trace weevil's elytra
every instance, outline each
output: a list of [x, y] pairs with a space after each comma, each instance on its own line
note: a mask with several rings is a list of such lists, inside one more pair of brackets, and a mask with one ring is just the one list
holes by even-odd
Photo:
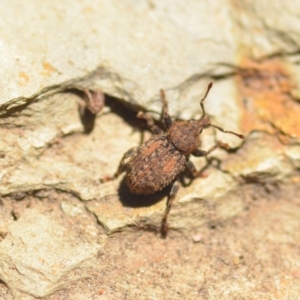
[[[199, 136], [204, 128], [213, 127], [225, 133], [231, 133], [244, 140], [244, 136], [231, 131], [227, 131], [211, 123], [210, 118], [206, 114], [203, 103], [213, 83], [209, 83], [205, 96], [200, 102], [202, 113], [201, 118], [197, 120], [183, 121], [173, 121], [168, 113], [168, 104], [163, 90], [161, 90], [161, 98], [163, 106], [162, 111], [162, 121], [167, 132], [165, 132], [155, 125], [153, 119], [148, 115], [140, 111], [137, 116], [146, 120], [148, 126], [154, 135], [147, 141], [139, 147], [131, 149], [125, 153], [120, 163], [117, 171], [111, 179], [117, 178], [123, 171], [126, 171], [126, 183], [131, 193], [138, 195], [149, 195], [157, 192], [172, 183], [171, 191], [167, 203], [166, 209], [162, 220], [161, 231], [162, 235], [166, 236], [168, 229], [167, 218], [179, 187], [178, 178], [179, 174], [188, 168], [195, 178], [199, 175], [194, 165], [188, 158], [190, 154], [197, 156], [207, 156], [218, 147], [223, 147], [227, 148], [227, 144], [219, 141], [207, 151], [198, 148], [200, 143]], [[129, 162], [125, 162], [129, 157]]]
[[131, 192], [140, 195], [147, 195], [152, 194], [162, 189], [173, 181], [177, 175], [185, 169], [186, 157], [178, 151], [176, 149], [168, 140], [164, 135], [158, 135], [154, 136], [140, 147], [136, 155], [131, 160], [127, 167], [127, 171], [126, 182]]

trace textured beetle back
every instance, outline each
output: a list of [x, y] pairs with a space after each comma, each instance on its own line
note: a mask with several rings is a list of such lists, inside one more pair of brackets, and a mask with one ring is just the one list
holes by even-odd
[[128, 162], [126, 181], [131, 192], [135, 194], [148, 195], [153, 193], [162, 189], [173, 181], [177, 175], [185, 169], [186, 158], [179, 152], [173, 146], [164, 135], [157, 135], [159, 136], [154, 136], [141, 146], [137, 154]]

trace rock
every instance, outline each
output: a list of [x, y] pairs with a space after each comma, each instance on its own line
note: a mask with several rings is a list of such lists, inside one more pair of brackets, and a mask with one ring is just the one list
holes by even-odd
[[47, 212], [41, 215], [40, 210], [34, 209], [27, 209], [18, 221], [10, 224], [8, 228], [8, 233], [0, 245], [0, 279], [5, 282], [12, 292], [17, 295], [24, 293], [36, 297], [43, 297], [51, 294], [60, 289], [68, 282], [80, 279], [88, 276], [88, 268], [92, 268], [99, 250], [99, 244], [91, 243], [87, 242], [85, 237], [67, 228], [66, 224], [60, 224], [55, 218], [56, 214], [52, 212]]
[[[259, 297], [276, 298], [299, 295], [297, 268], [287, 270], [276, 255], [294, 267], [300, 256], [294, 251], [297, 240], [299, 167], [299, 77], [299, 39], [300, 27], [297, 14], [299, 3], [292, 1], [264, 3], [260, 1], [221, 2], [181, 1], [133, 1], [119, 2], [82, 0], [43, 4], [36, 0], [12, 1], [0, 3], [1, 46], [0, 149], [0, 299], [31, 299], [35, 297], [51, 300], [66, 297], [77, 299], [100, 296], [110, 299], [153, 297], [158, 299], [219, 298], [225, 294], [231, 299], [255, 295]], [[199, 170], [204, 167], [203, 176], [180, 190], [170, 216], [170, 238], [164, 241], [153, 235], [159, 225], [165, 206], [168, 189], [145, 200], [124, 192], [122, 176], [115, 181], [103, 184], [99, 179], [114, 173], [124, 152], [150, 137], [144, 122], [135, 118], [139, 110], [147, 111], [158, 121], [160, 117], [161, 105], [159, 89], [165, 89], [172, 117], [186, 119], [201, 117], [199, 102], [211, 80], [215, 84], [206, 100], [206, 108], [215, 125], [245, 134], [245, 143], [233, 136], [207, 129], [201, 135], [201, 148], [208, 149], [218, 140], [229, 144], [230, 150], [217, 150], [211, 156], [206, 167], [204, 158], [191, 158]], [[105, 106], [97, 116], [82, 117], [80, 108], [85, 90], [105, 93]], [[269, 232], [273, 242], [280, 230], [293, 234], [285, 245], [265, 243], [264, 232]], [[283, 224], [275, 230], [264, 222], [263, 215], [269, 215], [274, 199], [282, 201], [270, 224]], [[109, 242], [101, 259], [96, 257], [105, 242]], [[252, 256], [258, 247], [267, 260]], [[147, 262], [151, 266], [146, 282], [143, 271], [147, 269]], [[256, 228], [258, 239], [253, 235], [249, 223]], [[135, 235], [138, 229], [140, 236], [135, 244]], [[233, 219], [240, 217], [237, 228]], [[254, 222], [251, 213], [258, 215]], [[177, 267], [173, 270], [168, 269], [168, 265]], [[227, 243], [234, 251], [226, 249]]]

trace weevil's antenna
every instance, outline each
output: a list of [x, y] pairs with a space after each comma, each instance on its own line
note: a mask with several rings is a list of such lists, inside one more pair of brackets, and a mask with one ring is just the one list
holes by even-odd
[[[209, 92], [213, 85], [213, 84], [211, 81], [208, 85], [207, 90], [204, 97], [203, 98], [200, 102], [200, 104], [203, 114], [200, 119], [207, 115], [206, 114], [203, 103], [207, 96]], [[245, 139], [245, 136], [234, 132], [225, 130], [222, 128], [218, 126], [211, 124], [209, 120], [209, 126], [205, 126], [207, 127], [211, 126], [223, 132], [224, 133], [229, 133], [235, 135], [240, 138], [243, 139]]]
[[223, 132], [224, 133], [230, 133], [235, 135], [242, 139], [245, 139], [245, 136], [234, 132], [225, 130], [222, 128], [218, 126], [211, 124], [209, 125]]
[[201, 101], [200, 100], [200, 104], [203, 114], [201, 117], [201, 118], [205, 116], [206, 114], [203, 103], [207, 96], [209, 92], [212, 87], [213, 83], [211, 82], [210, 82], [207, 88], [206, 94], [205, 95]]

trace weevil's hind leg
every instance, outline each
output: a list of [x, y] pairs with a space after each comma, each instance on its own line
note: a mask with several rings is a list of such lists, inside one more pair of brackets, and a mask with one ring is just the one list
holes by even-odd
[[148, 128], [150, 129], [152, 133], [156, 134], [160, 134], [164, 132], [159, 128], [159, 127], [155, 125], [153, 118], [149, 115], [141, 111], [137, 114], [137, 116], [138, 118], [145, 119], [147, 123]]
[[130, 158], [136, 154], [139, 148], [138, 146], [136, 147], [134, 147], [127, 151], [123, 156], [120, 162], [117, 170], [114, 174], [113, 176], [107, 176], [104, 178], [100, 179], [100, 181], [101, 183], [113, 180], [117, 178], [118, 178], [119, 175], [126, 170], [126, 167], [128, 163], [128, 160], [130, 160]]
[[168, 216], [170, 212], [171, 208], [177, 193], [178, 193], [179, 187], [179, 183], [178, 179], [176, 179], [171, 189], [169, 197], [167, 203], [164, 215], [162, 220], [161, 229], [161, 234], [164, 239], [167, 235], [169, 228], [167, 220], [168, 220]]
[[136, 154], [139, 148], [138, 146], [132, 148], [125, 153], [119, 164], [118, 170], [117, 171], [114, 175], [114, 178], [117, 178], [120, 174], [126, 170], [126, 167], [128, 163], [128, 160]]
[[168, 103], [166, 99], [165, 93], [163, 89], [160, 90], [162, 105], [163, 103], [162, 112], [162, 121], [166, 129], [168, 129], [172, 124], [172, 120], [169, 114], [168, 109]]

